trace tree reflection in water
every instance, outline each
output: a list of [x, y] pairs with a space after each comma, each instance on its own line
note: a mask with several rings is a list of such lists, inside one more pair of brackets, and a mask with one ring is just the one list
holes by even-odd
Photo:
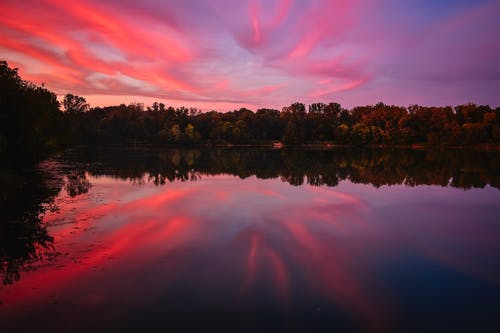
[[56, 254], [53, 244], [54, 240], [49, 234], [47, 228], [43, 221], [43, 215], [48, 210], [56, 210], [57, 208], [53, 203], [55, 198], [63, 187], [70, 197], [87, 193], [91, 185], [86, 176], [83, 169], [64, 168], [60, 165], [52, 161], [47, 161], [34, 168], [22, 169], [16, 172], [9, 170], [2, 170], [2, 188], [6, 189], [0, 201], [0, 210], [2, 214], [2, 220], [0, 224], [0, 272], [3, 284], [12, 284], [20, 279], [20, 272], [35, 269], [38, 262], [45, 261], [51, 261]]
[[4, 170], [0, 179], [5, 190], [0, 201], [0, 209], [3, 215], [0, 225], [0, 272], [4, 285], [13, 283], [20, 279], [20, 272], [36, 268], [38, 262], [51, 260], [57, 253], [51, 237], [43, 220], [43, 214], [49, 209], [58, 209], [53, 204], [54, 199], [62, 189], [71, 197], [87, 193], [92, 187], [87, 175], [97, 176], [105, 175], [141, 184], [147, 181], [159, 186], [176, 181], [195, 181], [207, 175], [229, 174], [242, 178], [253, 176], [262, 179], [278, 178], [294, 186], [306, 184], [317, 186], [337, 186], [340, 181], [347, 180], [353, 183], [371, 184], [376, 187], [387, 185], [404, 185], [409, 186], [428, 185], [449, 186], [463, 189], [482, 188], [487, 185], [500, 188], [500, 152], [491, 152], [456, 150], [433, 151], [417, 150], [336, 149], [332, 150], [213, 149], [166, 149], [162, 148], [136, 149], [108, 149], [72, 151], [42, 163], [38, 167], [14, 172]]
[[320, 186], [337, 186], [340, 180], [348, 180], [354, 183], [370, 184], [376, 187], [387, 185], [405, 185], [409, 186], [426, 185], [448, 186], [465, 189], [482, 188], [487, 185], [500, 188], [500, 176], [497, 171], [500, 167], [500, 152], [492, 152], [461, 150], [442, 150], [436, 151], [414, 150], [341, 149], [331, 150], [284, 150], [262, 149], [193, 149], [189, 150], [163, 149], [107, 149], [98, 151], [92, 150], [65, 155], [66, 161], [72, 162], [85, 160], [88, 166], [87, 171], [93, 175], [106, 175], [128, 180], [140, 182], [146, 180], [159, 185], [175, 181], [189, 181], [196, 180], [205, 175], [227, 174], [245, 178], [252, 176], [262, 179], [276, 178], [295, 186], [306, 184]]

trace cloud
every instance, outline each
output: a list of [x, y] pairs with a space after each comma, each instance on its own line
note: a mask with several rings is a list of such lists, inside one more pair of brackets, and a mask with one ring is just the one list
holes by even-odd
[[349, 106], [383, 101], [400, 104], [454, 104], [471, 101], [481, 103], [500, 104], [500, 97], [491, 87], [500, 85], [500, 71], [497, 64], [500, 54], [500, 46], [495, 34], [500, 28], [494, 14], [500, 9], [498, 1], [450, 2], [436, 4], [431, 1], [402, 3], [391, 0], [364, 1], [328, 0], [257, 0], [237, 1], [223, 0], [206, 2], [171, 0], [161, 4], [156, 1], [101, 1], [91, 0], [73, 2], [26, 0], [22, 1], [5, 0], [0, 5], [0, 48], [5, 59], [19, 67], [23, 77], [45, 85], [60, 94], [71, 93], [92, 96], [93, 103], [102, 105], [120, 101], [126, 96], [157, 98], [167, 103], [226, 110], [240, 104], [247, 107], [268, 106], [278, 108], [297, 100], [307, 103], [315, 101], [337, 101]]

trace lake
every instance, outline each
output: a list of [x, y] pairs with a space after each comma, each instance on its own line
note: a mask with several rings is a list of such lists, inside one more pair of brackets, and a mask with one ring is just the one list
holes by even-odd
[[270, 149], [229, 149], [105, 148], [96, 150], [72, 150], [43, 161], [36, 169], [18, 169], [14, 175], [3, 176], [5, 182], [22, 183], [22, 187], [7, 186], [2, 198], [3, 221], [0, 228], [1, 287], [0, 292], [0, 322], [3, 332], [200, 331], [415, 332], [431, 331], [500, 332], [500, 153], [458, 150], [427, 151], [419, 150], [334, 149], [330, 150]]

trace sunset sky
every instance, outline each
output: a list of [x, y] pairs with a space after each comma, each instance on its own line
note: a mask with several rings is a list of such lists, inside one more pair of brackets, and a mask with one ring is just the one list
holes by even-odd
[[228, 110], [243, 107], [254, 109], [265, 107], [280, 108], [293, 102], [336, 101], [347, 107], [384, 102], [390, 104], [452, 105], [469, 102], [499, 106], [500, 99], [500, 1], [472, 0], [246, 0], [178, 0], [162, 1], [144, 0], [72, 1], [50, 0], [1, 0], [0, 5], [0, 58], [19, 68], [22, 78], [41, 84], [61, 95], [71, 92], [85, 97], [94, 106], [136, 102], [150, 104], [156, 100], [175, 106], [185, 105], [204, 109]]

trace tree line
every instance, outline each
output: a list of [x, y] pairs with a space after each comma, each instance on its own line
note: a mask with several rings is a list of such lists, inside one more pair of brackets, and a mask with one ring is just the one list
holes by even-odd
[[381, 103], [347, 109], [336, 103], [314, 103], [307, 106], [298, 102], [285, 107], [280, 110], [265, 108], [254, 111], [244, 108], [225, 113], [213, 111], [203, 113], [196, 108], [172, 107], [156, 102], [146, 107], [142, 104], [121, 105], [104, 107], [90, 107], [83, 97], [67, 94], [61, 106], [55, 94], [42, 86], [37, 86], [20, 78], [17, 69], [10, 68], [4, 60], [0, 64], [0, 153], [17, 153], [24, 152], [30, 154], [58, 147], [82, 144], [108, 144], [139, 143], [192, 145], [201, 144], [267, 144], [278, 141], [288, 145], [312, 144], [365, 145], [453, 145], [500, 144], [500, 106], [494, 109], [487, 105], [466, 104], [457, 106], [433, 107], [414, 105], [407, 107], [388, 105]]
[[[72, 134], [71, 141], [79, 143], [112, 143], [135, 142], [166, 144], [263, 144], [277, 141], [291, 145], [326, 143], [345, 145], [409, 145], [413, 144], [446, 145], [500, 144], [500, 108], [493, 109], [489, 106], [478, 106], [474, 104], [461, 105], [454, 107], [427, 107], [415, 105], [408, 107], [386, 105], [382, 103], [354, 108], [350, 110], [342, 108], [338, 103], [314, 103], [307, 107], [302, 103], [295, 103], [281, 110], [269, 109], [260, 109], [255, 112], [245, 108], [224, 113], [213, 111], [203, 113], [194, 108], [178, 107], [167, 107], [162, 103], [155, 103], [151, 106], [145, 107], [141, 104], [137, 104], [90, 108], [84, 103], [82, 108], [82, 98], [67, 94], [64, 102]], [[77, 108], [70, 102], [78, 98]]]

